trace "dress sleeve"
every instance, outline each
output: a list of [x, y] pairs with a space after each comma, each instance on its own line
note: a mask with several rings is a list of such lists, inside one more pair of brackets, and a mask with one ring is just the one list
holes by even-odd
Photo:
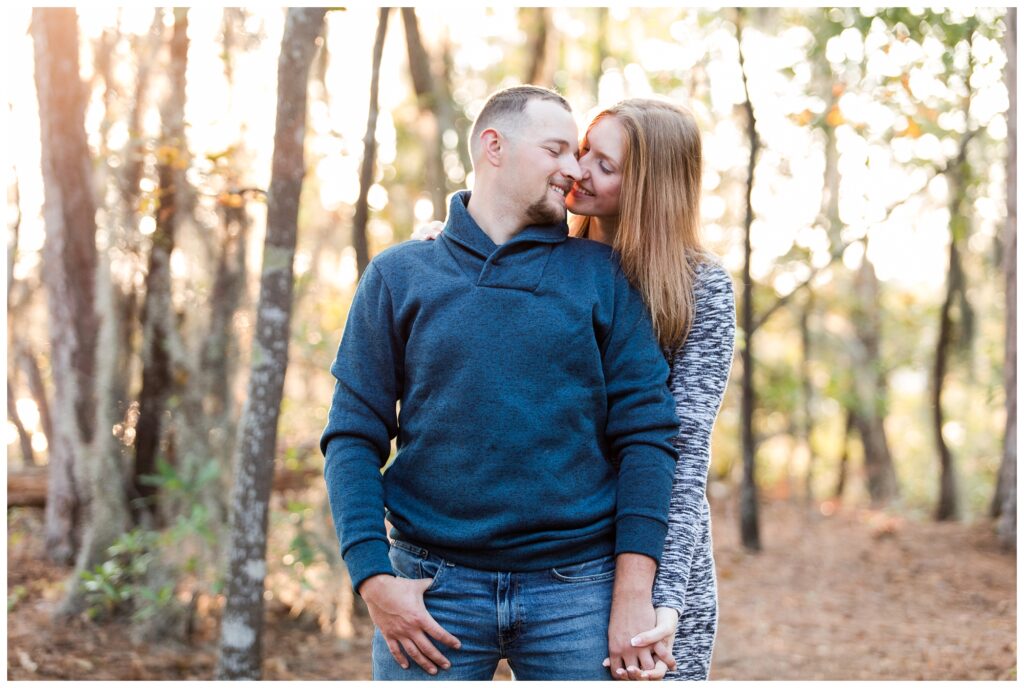
[[668, 531], [653, 590], [654, 606], [674, 608], [682, 615], [693, 556], [701, 535], [707, 478], [709, 469], [711, 432], [721, 404], [732, 364], [735, 334], [735, 303], [732, 281], [725, 269], [716, 264], [708, 264], [699, 269], [695, 293], [695, 314], [690, 332], [684, 344], [672, 357], [670, 385], [680, 423], [679, 432], [673, 441], [680, 457], [676, 464], [670, 501]]

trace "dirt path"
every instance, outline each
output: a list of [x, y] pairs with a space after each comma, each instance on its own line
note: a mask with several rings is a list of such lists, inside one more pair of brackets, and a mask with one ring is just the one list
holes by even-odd
[[[734, 508], [716, 503], [714, 531], [721, 609], [718, 639], [712, 666], [712, 679], [1011, 679], [1016, 677], [1016, 605], [1015, 556], [1001, 552], [987, 526], [904, 521], [866, 512], [839, 512], [827, 518], [787, 502], [765, 503], [761, 516], [764, 552], [750, 556], [739, 547]], [[216, 620], [201, 616], [192, 645], [131, 644], [126, 627], [116, 624], [98, 626], [82, 619], [54, 625], [48, 617], [68, 570], [45, 563], [40, 557], [38, 514], [10, 511], [8, 525], [8, 680], [58, 679], [211, 679], [216, 657]], [[270, 606], [264, 639], [266, 679], [368, 679], [369, 626], [361, 624], [354, 640], [343, 641], [320, 632], [314, 621], [290, 616], [285, 608]]]
[[720, 584], [721, 619], [712, 668], [712, 679], [832, 680], [859, 679], [921, 680], [1010, 679], [1016, 676], [1016, 584], [1014, 555], [1001, 552], [987, 524], [968, 525], [905, 521], [870, 512], [843, 512], [826, 518], [782, 502], [766, 504], [762, 514], [764, 552], [752, 556], [741, 551], [734, 514], [720, 512], [714, 533]]

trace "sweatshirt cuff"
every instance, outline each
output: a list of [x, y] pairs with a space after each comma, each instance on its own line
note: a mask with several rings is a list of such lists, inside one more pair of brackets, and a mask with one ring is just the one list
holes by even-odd
[[644, 516], [627, 515], [619, 518], [616, 523], [616, 543], [615, 554], [632, 553], [647, 555], [659, 563], [662, 554], [667, 533], [667, 524]]
[[387, 541], [374, 539], [361, 542], [350, 547], [343, 557], [355, 592], [359, 595], [359, 587], [364, 581], [373, 576], [381, 574], [395, 575], [389, 557], [389, 545]]

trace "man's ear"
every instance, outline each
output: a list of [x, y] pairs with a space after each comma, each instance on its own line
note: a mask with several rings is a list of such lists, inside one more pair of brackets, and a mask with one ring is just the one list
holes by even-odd
[[481, 148], [481, 154], [484, 159], [493, 166], [499, 167], [507, 151], [508, 142], [495, 128], [487, 128], [481, 132], [480, 136]]

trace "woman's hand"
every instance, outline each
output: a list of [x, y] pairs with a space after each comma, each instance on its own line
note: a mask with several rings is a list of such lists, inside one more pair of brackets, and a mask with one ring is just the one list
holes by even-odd
[[411, 234], [411, 239], [416, 240], [434, 240], [443, 232], [444, 223], [435, 220], [419, 227]]
[[[676, 668], [676, 663], [672, 654], [672, 647], [678, 622], [678, 612], [671, 608], [659, 607], [655, 609], [656, 617], [655, 627], [651, 629], [638, 634], [631, 639], [631, 646], [647, 648], [656, 661], [653, 669], [646, 670], [630, 667], [628, 673], [628, 680], [661, 680], [667, 672]], [[609, 667], [610, 661], [606, 658], [604, 665]]]

